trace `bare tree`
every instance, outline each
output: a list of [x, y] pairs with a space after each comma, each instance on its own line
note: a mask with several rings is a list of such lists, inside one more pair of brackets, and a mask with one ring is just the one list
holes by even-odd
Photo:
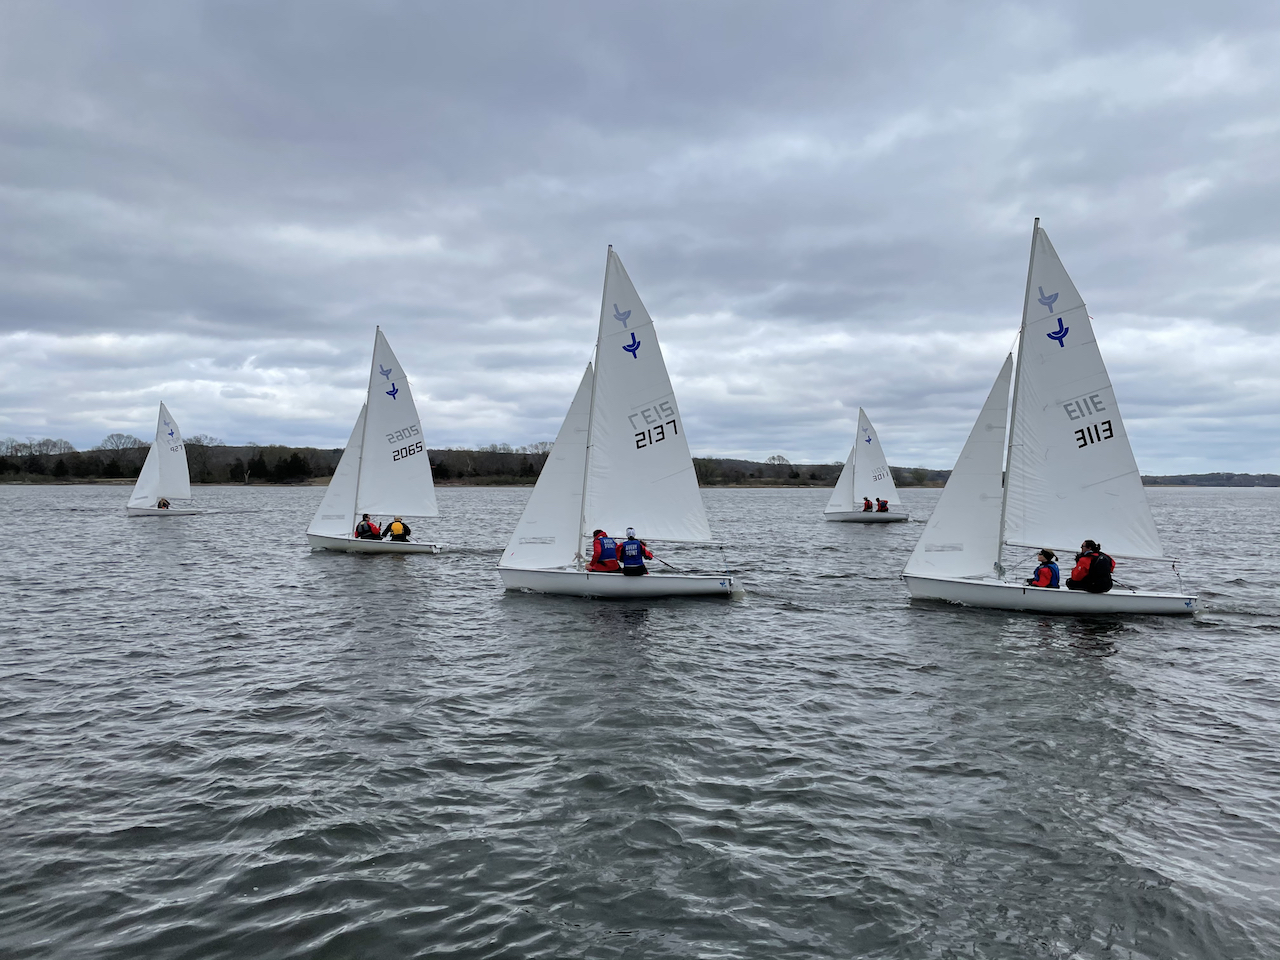
[[205, 434], [197, 434], [186, 439], [186, 445], [195, 445], [207, 447], [222, 446], [226, 445], [222, 439]]
[[127, 450], [147, 446], [147, 443], [132, 435], [117, 433], [111, 433], [94, 449], [115, 451], [120, 450]]
[[789, 460], [781, 455], [772, 455], [766, 459], [766, 463], [774, 465], [789, 465]]
[[516, 452], [528, 454], [549, 454], [553, 446], [553, 441], [538, 441], [523, 446]]
[[75, 451], [74, 445], [63, 439], [42, 438], [44, 439], [27, 438], [31, 453], [38, 454], [63, 454]]

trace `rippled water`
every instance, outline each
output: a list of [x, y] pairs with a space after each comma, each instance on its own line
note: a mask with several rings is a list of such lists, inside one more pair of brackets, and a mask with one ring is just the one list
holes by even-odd
[[[432, 534], [462, 546], [437, 558], [311, 554], [302, 536], [321, 489], [199, 488], [200, 503], [226, 511], [194, 518], [125, 519], [121, 487], [1, 487], [4, 628], [0, 667], [0, 957], [876, 957], [1280, 957], [1280, 490], [1151, 490], [1168, 549], [1187, 557], [1185, 583], [1206, 601], [1195, 620], [1050, 618], [910, 603], [898, 576], [920, 524], [867, 527], [821, 522], [827, 491], [705, 490], [711, 520], [749, 591], [742, 601], [601, 602], [504, 594], [493, 567], [529, 491], [443, 488]], [[905, 499], [924, 517], [938, 492], [906, 491]]]

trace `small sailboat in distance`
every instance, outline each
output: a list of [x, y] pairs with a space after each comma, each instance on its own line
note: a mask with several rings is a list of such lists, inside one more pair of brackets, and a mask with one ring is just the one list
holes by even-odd
[[1059, 589], [1032, 586], [1020, 579], [1005, 579], [1004, 548], [1030, 551], [1048, 547], [1067, 559], [1084, 540], [1098, 540], [1111, 557], [1170, 564], [1176, 575], [1175, 560], [1165, 556], [1086, 307], [1036, 219], [1016, 359], [1007, 357], [930, 519], [902, 574], [912, 598], [944, 600], [972, 606], [1069, 614], [1126, 613], [1174, 615], [1194, 613], [1197, 603], [1195, 596], [1140, 590], [1117, 583], [1108, 593], [1066, 590], [1066, 568]]
[[589, 363], [545, 465], [500, 562], [499, 571], [507, 590], [594, 597], [731, 596], [735, 590], [732, 576], [650, 570], [646, 576], [629, 577], [617, 572], [594, 572], [584, 568], [595, 528], [618, 534], [632, 526], [644, 540], [710, 542], [711, 536], [683, 425], [653, 324], [612, 246], [607, 253], [606, 273], [594, 363]]
[[176, 421], [161, 401], [155, 436], [126, 508], [129, 517], [195, 515], [203, 512], [195, 508], [171, 506], [170, 500], [191, 500], [189, 470], [184, 444]]
[[[880, 523], [908, 520], [908, 514], [901, 506], [901, 501], [877, 435], [864, 410], [859, 407], [858, 434], [824, 512], [826, 521]], [[885, 500], [891, 508], [886, 512], [865, 509], [863, 500]]]
[[419, 418], [408, 379], [379, 327], [376, 332], [366, 400], [322, 501], [308, 529], [307, 538], [313, 548], [362, 553], [440, 553], [441, 546], [435, 542], [359, 539], [354, 531], [363, 513], [376, 517], [435, 517], [439, 516], [428, 455]]

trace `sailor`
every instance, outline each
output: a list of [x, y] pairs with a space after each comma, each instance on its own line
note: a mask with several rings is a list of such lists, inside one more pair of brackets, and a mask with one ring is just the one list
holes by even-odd
[[405, 542], [409, 542], [411, 530], [409, 526], [405, 524], [400, 516], [395, 516], [393, 520], [382, 534], [383, 539], [389, 537], [391, 541]]
[[586, 568], [591, 571], [602, 572], [615, 572], [619, 570], [617, 542], [601, 529], [595, 529], [593, 533], [593, 549], [592, 558]]
[[1067, 588], [1074, 590], [1081, 590], [1092, 593], [1104, 593], [1112, 589], [1113, 584], [1112, 575], [1115, 565], [1114, 559], [1101, 552], [1100, 544], [1092, 540], [1085, 540], [1081, 546], [1081, 551], [1076, 556], [1076, 563], [1067, 582]]
[[381, 539], [381, 532], [379, 527], [376, 522], [372, 521], [369, 514], [362, 514], [362, 519], [355, 529], [355, 537], [362, 539]]
[[158, 500], [156, 505], [158, 509], [169, 509], [171, 505], [169, 501], [165, 498], [161, 497]]
[[889, 512], [889, 503], [886, 499], [876, 498], [876, 512]]
[[864, 497], [863, 512], [872, 512], [874, 508], [872, 502], [869, 498]]
[[653, 559], [653, 555], [644, 542], [636, 537], [634, 528], [627, 527], [627, 540], [622, 543], [620, 549], [623, 574], [627, 576], [640, 576], [649, 573], [643, 561]]
[[1037, 554], [1038, 565], [1032, 577], [1026, 581], [1030, 586], [1049, 588], [1058, 588], [1060, 584], [1060, 573], [1055, 553], [1046, 547]]

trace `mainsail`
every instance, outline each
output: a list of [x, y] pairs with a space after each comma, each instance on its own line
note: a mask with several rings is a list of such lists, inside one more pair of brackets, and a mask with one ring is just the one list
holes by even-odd
[[609, 247], [595, 361], [587, 367], [552, 450], [501, 561], [501, 567], [532, 569], [567, 567], [583, 556], [597, 527], [619, 536], [630, 526], [643, 538], [657, 540], [710, 541], [710, 533], [680, 414], [651, 320], [618, 257]]
[[1034, 234], [1015, 381], [1008, 455], [1008, 481], [1002, 535], [1005, 544], [1023, 547], [1049, 547], [1069, 554], [1086, 538], [1102, 541], [1109, 554], [1159, 559], [1164, 555], [1115, 397], [1084, 303], [1043, 229], [1036, 225]]
[[548, 568], [572, 565], [579, 548], [583, 479], [585, 468], [593, 376], [593, 365], [589, 363], [519, 522], [503, 555], [501, 565], [528, 568]]
[[149, 451], [128, 503], [132, 507], [154, 507], [160, 498], [175, 500], [191, 499], [189, 471], [184, 444], [177, 424], [162, 401], [159, 409], [155, 439]]
[[597, 345], [580, 537], [584, 547], [596, 527], [617, 534], [631, 526], [646, 540], [709, 541], [711, 536], [679, 410], [653, 325], [618, 256], [609, 247]]
[[862, 508], [863, 498], [883, 499], [892, 505], [899, 505], [901, 501], [893, 481], [888, 464], [877, 435], [864, 410], [859, 407], [858, 434], [824, 513], [854, 512]]
[[991, 575], [999, 559], [1000, 549], [999, 530], [1002, 494], [1002, 466], [1004, 454], [1006, 421], [1013, 359], [1011, 354], [1005, 360], [924, 531], [903, 572], [910, 575], [961, 577]]
[[431, 517], [439, 516], [425, 440], [407, 376], [378, 327], [376, 334], [366, 399], [330, 485], [307, 532], [314, 535], [351, 537], [356, 518], [362, 514]]

